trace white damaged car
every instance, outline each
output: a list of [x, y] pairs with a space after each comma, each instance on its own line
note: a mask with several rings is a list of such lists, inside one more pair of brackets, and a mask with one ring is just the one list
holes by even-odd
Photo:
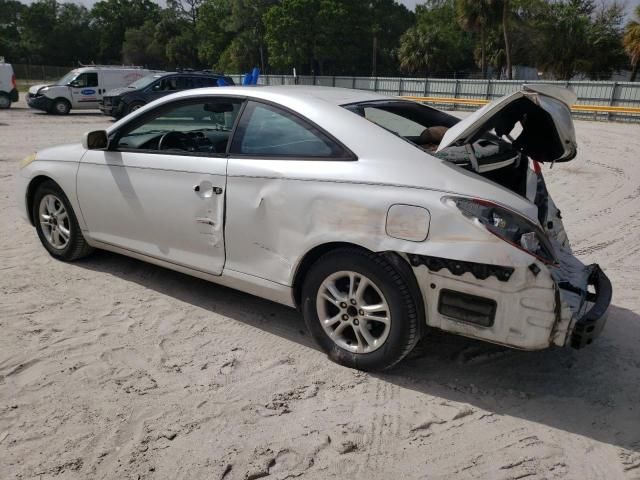
[[569, 90], [532, 85], [490, 104], [462, 120], [422, 104], [362, 91], [315, 87], [235, 87], [192, 90], [165, 97], [142, 108], [105, 130], [86, 133], [82, 143], [45, 149], [24, 159], [17, 177], [19, 206], [49, 253], [60, 260], [75, 261], [97, 248], [124, 254], [300, 309], [310, 332], [330, 358], [342, 364], [366, 370], [388, 368], [402, 359], [431, 327], [520, 349], [535, 350], [555, 346], [582, 347], [592, 342], [605, 323], [612, 293], [610, 282], [597, 265], [585, 265], [572, 254], [559, 211], [545, 187], [541, 165], [571, 160], [576, 154], [576, 141], [569, 108], [576, 98]]

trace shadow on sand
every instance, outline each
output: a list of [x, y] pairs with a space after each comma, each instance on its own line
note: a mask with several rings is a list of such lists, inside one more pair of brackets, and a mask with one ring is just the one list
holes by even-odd
[[[382, 380], [416, 392], [458, 402], [464, 402], [499, 415], [516, 417], [640, 452], [640, 332], [640, 316], [630, 310], [611, 306], [608, 323], [599, 339], [591, 347], [578, 351], [568, 348], [554, 348], [537, 352], [523, 352], [440, 332], [433, 332], [421, 341], [409, 357], [388, 372], [373, 375]], [[217, 313], [317, 350], [314, 340], [307, 334], [299, 312], [283, 306], [201, 280], [122, 256], [106, 252], [98, 252], [89, 258], [73, 265], [110, 274], [195, 306]]]

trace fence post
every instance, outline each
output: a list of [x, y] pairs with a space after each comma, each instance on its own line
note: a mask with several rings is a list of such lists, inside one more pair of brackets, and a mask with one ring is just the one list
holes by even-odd
[[334, 74], [332, 81], [332, 86], [335, 87], [336, 85], [336, 77]]
[[355, 89], [356, 87], [356, 77], [354, 77], [356, 76], [352, 77], [352, 89]]
[[400, 96], [402, 95], [403, 79], [401, 78], [399, 79], [398, 90], [398, 96]]
[[489, 101], [491, 99], [492, 95], [492, 84], [491, 79], [488, 79], [487, 83], [487, 87], [486, 92], [485, 99]]
[[424, 92], [424, 97], [428, 97], [429, 95], [429, 81], [428, 77], [425, 77]]
[[376, 77], [378, 76], [374, 77], [374, 92], [377, 92], [378, 90], [378, 77]]
[[[609, 101], [609, 106], [613, 106], [616, 96], [616, 92], [618, 88], [618, 82], [614, 82], [613, 85]], [[611, 114], [612, 113], [607, 113], [607, 120], [610, 120]]]

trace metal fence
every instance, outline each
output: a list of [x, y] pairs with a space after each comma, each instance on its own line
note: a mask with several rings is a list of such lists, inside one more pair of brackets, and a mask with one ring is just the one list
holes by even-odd
[[[298, 76], [297, 84], [342, 87], [373, 91], [389, 95], [481, 100], [491, 101], [519, 90], [523, 84], [550, 84], [568, 88], [574, 91], [578, 97], [578, 104], [586, 105], [640, 108], [640, 82], [589, 81], [585, 80], [560, 81], [540, 80], [505, 80], [418, 78], [376, 77], [320, 76]], [[574, 112], [574, 116], [607, 120], [616, 120], [640, 122], [640, 114], [630, 113], [586, 112]], [[265, 85], [291, 85], [296, 83], [295, 77], [279, 75], [263, 75], [258, 82]], [[474, 109], [478, 107], [443, 101], [442, 106], [446, 108], [465, 109]], [[241, 76], [232, 76], [236, 82], [241, 82]]]
[[[640, 108], [640, 82], [595, 81], [581, 80], [564, 81], [536, 80], [451, 79], [433, 78], [326, 76], [302, 76], [294, 77], [290, 75], [262, 75], [259, 80], [260, 85], [291, 85], [295, 84], [340, 87], [373, 91], [389, 95], [446, 98], [490, 101], [518, 90], [525, 83], [532, 84], [541, 83], [568, 87], [578, 95], [578, 104], [598, 106]], [[74, 67], [13, 64], [19, 86], [24, 88], [30, 85], [59, 79]], [[576, 117], [604, 120], [614, 120], [640, 122], [640, 114], [596, 111], [590, 112], [573, 112]], [[441, 107], [460, 110], [477, 108], [477, 106], [444, 102], [430, 101]], [[241, 84], [243, 75], [230, 75], [237, 84]]]

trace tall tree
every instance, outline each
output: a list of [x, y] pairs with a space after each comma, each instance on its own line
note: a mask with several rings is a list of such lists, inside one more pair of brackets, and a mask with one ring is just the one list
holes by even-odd
[[[625, 31], [623, 41], [625, 51], [629, 57], [631, 63], [632, 69], [629, 81], [634, 82], [636, 79], [640, 65], [640, 21], [632, 20], [627, 25]], [[638, 19], [640, 19], [640, 6], [637, 6], [635, 10], [635, 14]]]
[[348, 24], [358, 19], [348, 15], [349, 2], [341, 0], [283, 0], [272, 8], [264, 15], [265, 37], [270, 53], [271, 64], [282, 70], [297, 67], [299, 72], [303, 72], [323, 75], [326, 62], [338, 61], [342, 64], [353, 57], [344, 54], [353, 47], [344, 37], [354, 38], [354, 27], [359, 29], [361, 24]]
[[494, 2], [491, 0], [456, 0], [456, 15], [459, 22], [463, 29], [471, 32], [478, 33], [480, 37], [480, 64], [483, 78], [486, 78], [487, 70], [487, 57], [486, 53], [487, 43], [487, 31], [495, 21], [496, 17], [495, 15], [496, 11]]
[[19, 60], [24, 53], [23, 44], [20, 37], [20, 20], [24, 13], [29, 7], [17, 0], [0, 0], [0, 55], [4, 56], [9, 62]]
[[462, 71], [473, 67], [473, 53], [472, 40], [470, 34], [464, 31], [456, 20], [454, 0], [431, 0], [425, 4], [416, 6], [416, 24], [405, 32], [400, 41], [400, 47], [398, 55], [401, 70], [411, 74], [422, 74], [428, 76], [446, 74], [450, 75], [452, 71]]
[[[415, 15], [403, 5], [398, 3], [394, 0], [371, 0], [368, 5], [368, 21], [372, 48], [371, 71], [372, 75], [394, 73], [397, 69], [397, 54], [400, 43], [400, 38], [405, 31], [411, 27], [415, 19]], [[360, 73], [367, 70], [361, 70]]]
[[91, 11], [96, 28], [100, 62], [121, 62], [122, 47], [127, 29], [140, 27], [147, 21], [159, 21], [161, 7], [149, 0], [101, 0], [94, 5]]
[[618, 4], [602, 5], [599, 10], [593, 0], [561, 0], [546, 5], [544, 14], [538, 20], [538, 27], [541, 33], [541, 41], [539, 47], [539, 66], [561, 79], [570, 79], [578, 74], [585, 74], [593, 78], [608, 78], [613, 70], [621, 64], [622, 47], [620, 42], [622, 11]]

